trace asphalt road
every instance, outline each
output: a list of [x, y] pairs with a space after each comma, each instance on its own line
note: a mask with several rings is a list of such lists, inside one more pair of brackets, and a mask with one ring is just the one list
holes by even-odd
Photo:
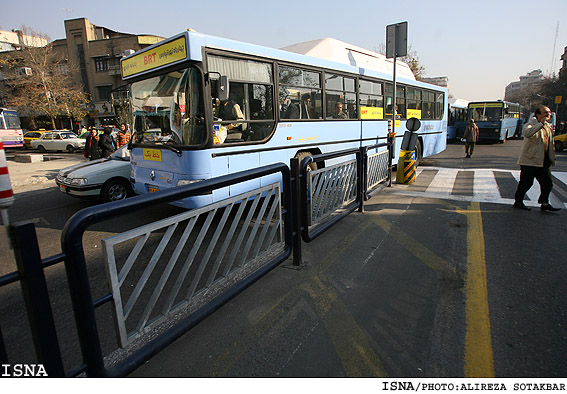
[[[567, 377], [567, 333], [565, 244], [567, 210], [553, 213], [513, 210], [504, 200], [492, 203], [474, 201], [474, 192], [469, 199], [438, 198], [429, 194], [423, 185], [429, 173], [422, 173], [415, 185], [393, 185], [367, 202], [365, 213], [353, 213], [312, 243], [303, 244], [304, 267], [299, 271], [284, 263], [133, 373], [132, 376], [237, 377], [452, 377], [475, 376], [521, 377]], [[59, 235], [66, 220], [76, 211], [92, 204], [64, 196], [55, 188], [19, 193], [10, 213], [12, 220], [33, 220], [36, 224], [43, 257], [59, 252]], [[464, 148], [461, 144], [449, 145], [444, 153], [425, 160], [421, 170], [456, 168], [464, 171], [479, 169], [515, 170], [520, 141], [508, 141], [502, 145], [479, 145], [473, 158], [464, 160]], [[85, 240], [95, 298], [109, 289], [99, 255], [100, 239], [133, 226], [178, 212], [177, 207], [154, 207], [144, 215], [98, 225], [86, 233]], [[1, 293], [0, 323], [9, 354], [24, 363], [33, 357], [16, 285]], [[63, 268], [55, 266], [48, 269], [48, 279], [67, 365], [71, 368], [79, 359]], [[116, 347], [110, 307], [104, 307], [98, 315], [105, 352]], [[558, 171], [567, 171], [567, 153], [558, 153]], [[556, 199], [567, 193], [567, 185], [556, 182]], [[500, 194], [509, 194], [514, 185], [499, 182]], [[3, 259], [2, 270], [10, 269], [10, 259]], [[6, 251], [6, 238], [0, 238], [0, 244]]]

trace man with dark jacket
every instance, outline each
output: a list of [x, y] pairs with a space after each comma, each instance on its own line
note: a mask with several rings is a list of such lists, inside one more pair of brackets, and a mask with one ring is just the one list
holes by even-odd
[[90, 134], [87, 136], [84, 151], [84, 156], [91, 160], [95, 160], [101, 157], [99, 145], [99, 138], [97, 130], [93, 126], [90, 129]]
[[115, 145], [112, 136], [111, 137], [112, 128], [108, 127], [105, 127], [99, 139], [99, 146], [101, 150], [102, 157], [106, 158], [115, 151]]
[[475, 143], [477, 142], [479, 134], [479, 128], [475, 123], [474, 119], [470, 119], [468, 124], [464, 132], [463, 139], [465, 142], [465, 148], [466, 158], [471, 158], [474, 151]]

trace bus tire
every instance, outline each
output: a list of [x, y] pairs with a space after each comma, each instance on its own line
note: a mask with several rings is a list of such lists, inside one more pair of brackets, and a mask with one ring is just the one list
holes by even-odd
[[[302, 152], [298, 152], [295, 156], [295, 158], [299, 159], [300, 164], [301, 162], [305, 157], [309, 157], [313, 155], [309, 152], [303, 151]], [[307, 171], [314, 171], [318, 169], [318, 163], [316, 163], [312, 162], [312, 164], [311, 162], [307, 168]]]
[[418, 167], [421, 161], [423, 156], [422, 155], [423, 153], [421, 140], [418, 139], [416, 143], [415, 150], [415, 163], [416, 167]]

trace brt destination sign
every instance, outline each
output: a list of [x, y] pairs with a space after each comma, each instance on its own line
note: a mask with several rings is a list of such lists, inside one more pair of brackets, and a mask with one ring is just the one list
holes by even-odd
[[503, 107], [503, 103], [475, 103], [477, 104], [469, 104], [469, 108], [484, 108], [486, 104], [487, 109], [488, 108], [494, 108]]
[[184, 36], [174, 40], [158, 45], [150, 49], [123, 60], [121, 64], [122, 68], [122, 74], [123, 78], [131, 77], [135, 75], [159, 68], [187, 58], [187, 53], [186, 38]]

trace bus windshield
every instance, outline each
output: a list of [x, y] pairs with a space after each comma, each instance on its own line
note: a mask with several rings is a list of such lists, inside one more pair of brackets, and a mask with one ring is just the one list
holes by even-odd
[[193, 66], [186, 69], [174, 71], [148, 79], [133, 83], [131, 87], [132, 103], [134, 119], [134, 142], [147, 145], [177, 145], [190, 146], [201, 145], [206, 142], [206, 134], [201, 75], [198, 69]]
[[492, 107], [487, 105], [486, 107], [482, 106], [483, 107], [470, 107], [468, 117], [470, 120], [471, 118], [478, 122], [479, 121], [502, 121], [502, 106], [496, 107], [497, 106]]
[[0, 122], [0, 127], [6, 129], [21, 129], [20, 122], [18, 115], [16, 111], [4, 110], [2, 113], [4, 120], [4, 122]]

